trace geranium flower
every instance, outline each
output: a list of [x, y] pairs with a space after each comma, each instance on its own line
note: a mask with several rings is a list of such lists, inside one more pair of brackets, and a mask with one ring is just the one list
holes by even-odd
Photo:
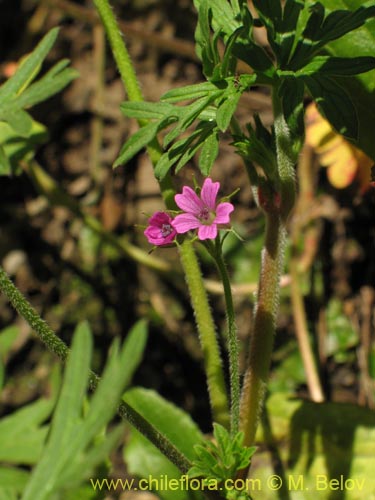
[[229, 214], [234, 210], [233, 204], [226, 202], [217, 204], [216, 200], [220, 184], [219, 182], [213, 182], [210, 178], [206, 178], [199, 197], [194, 190], [184, 185], [182, 194], [175, 195], [175, 201], [179, 208], [185, 212], [176, 216], [172, 223], [177, 232], [182, 234], [194, 229], [198, 229], [198, 237], [200, 240], [211, 239], [215, 239], [217, 235], [217, 226], [220, 224], [228, 224], [230, 220]]
[[148, 221], [148, 226], [144, 232], [145, 235], [150, 243], [154, 245], [159, 246], [167, 245], [172, 243], [176, 235], [176, 231], [172, 224], [172, 219], [168, 213], [164, 212], [157, 212], [152, 215]]

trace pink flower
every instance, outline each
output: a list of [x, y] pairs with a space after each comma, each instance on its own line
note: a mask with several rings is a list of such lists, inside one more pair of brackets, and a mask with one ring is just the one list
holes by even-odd
[[228, 224], [230, 220], [229, 214], [234, 210], [233, 204], [226, 202], [216, 204], [216, 200], [220, 184], [219, 182], [213, 182], [210, 178], [206, 178], [200, 193], [200, 198], [190, 187], [184, 186], [182, 194], [175, 195], [175, 201], [179, 208], [185, 212], [175, 217], [172, 223], [177, 233], [184, 233], [194, 229], [198, 229], [198, 237], [200, 240], [211, 239], [215, 239], [217, 235], [217, 224]]
[[165, 212], [155, 212], [148, 221], [148, 226], [144, 232], [145, 235], [150, 243], [154, 245], [159, 246], [167, 245], [172, 243], [176, 235], [176, 231], [172, 224], [172, 218]]

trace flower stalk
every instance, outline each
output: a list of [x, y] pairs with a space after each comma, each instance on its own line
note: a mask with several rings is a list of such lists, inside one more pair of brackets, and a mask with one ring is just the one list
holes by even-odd
[[201, 345], [203, 354], [213, 420], [227, 428], [229, 423], [229, 417], [228, 404], [221, 357], [217, 340], [215, 328], [204, 287], [201, 273], [196, 255], [191, 241], [187, 239], [182, 244], [178, 246], [182, 265], [184, 270], [197, 325]]
[[207, 242], [207, 247], [216, 264], [223, 286], [224, 292], [226, 311], [227, 337], [229, 358], [230, 386], [231, 396], [231, 423], [230, 427], [232, 437], [239, 431], [240, 390], [239, 367], [239, 348], [235, 315], [231, 286], [226, 265], [224, 259], [222, 251], [222, 243], [219, 236], [217, 237], [214, 245], [211, 241]]

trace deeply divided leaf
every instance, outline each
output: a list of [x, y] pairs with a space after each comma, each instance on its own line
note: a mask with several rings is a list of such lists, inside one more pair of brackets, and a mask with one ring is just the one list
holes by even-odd
[[318, 106], [320, 111], [329, 121], [338, 133], [348, 138], [356, 140], [358, 136], [358, 122], [355, 108], [348, 94], [333, 79], [326, 77], [311, 76], [303, 78], [312, 97]]
[[58, 33], [58, 29], [54, 28], [44, 37], [34, 50], [19, 66], [15, 74], [0, 87], [0, 104], [10, 97], [17, 95], [25, 86], [25, 85], [30, 83], [32, 78], [36, 76], [35, 69], [40, 67], [41, 64], [47, 55], [56, 40]]

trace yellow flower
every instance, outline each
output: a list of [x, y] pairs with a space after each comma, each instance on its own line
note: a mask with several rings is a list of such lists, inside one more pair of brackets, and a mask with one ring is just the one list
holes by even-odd
[[327, 168], [327, 176], [330, 182], [335, 188], [342, 189], [347, 187], [355, 180], [358, 182], [360, 190], [364, 191], [370, 186], [371, 168], [374, 164], [373, 160], [360, 150], [350, 143], [342, 136], [335, 132], [328, 121], [321, 116], [315, 104], [311, 103], [306, 110], [306, 143], [312, 147], [319, 158], [320, 164]]

